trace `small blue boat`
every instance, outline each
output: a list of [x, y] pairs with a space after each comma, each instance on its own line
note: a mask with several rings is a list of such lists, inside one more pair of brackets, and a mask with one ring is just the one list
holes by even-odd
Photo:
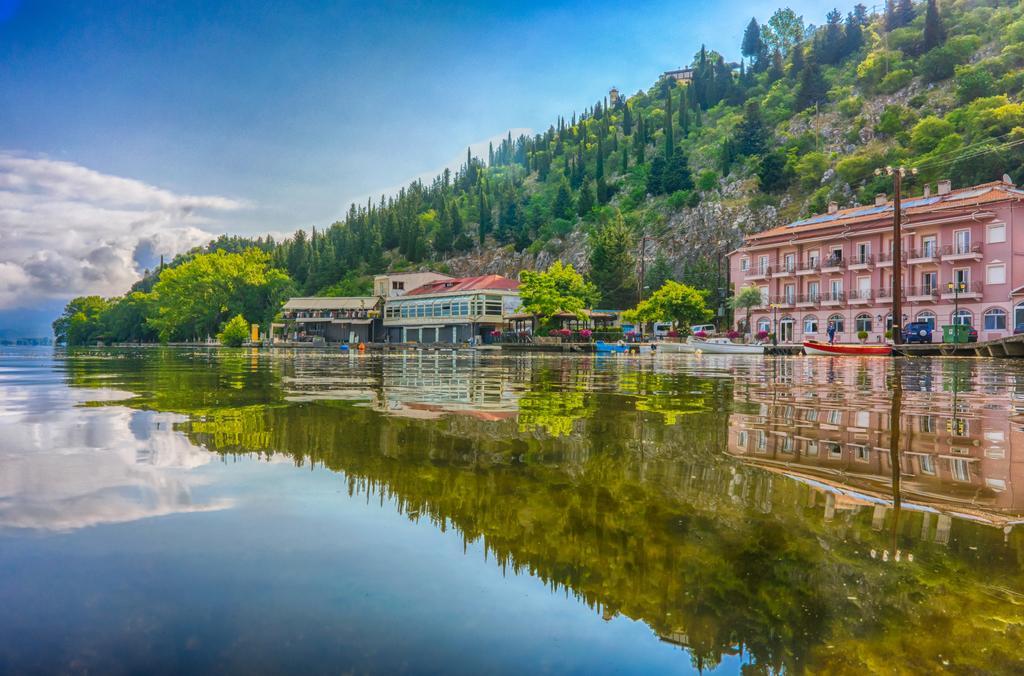
[[626, 353], [629, 347], [625, 344], [609, 343], [599, 340], [595, 342], [596, 353]]

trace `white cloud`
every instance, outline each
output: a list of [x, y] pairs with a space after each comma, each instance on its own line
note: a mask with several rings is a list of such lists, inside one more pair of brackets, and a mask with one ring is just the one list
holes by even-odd
[[29, 307], [42, 300], [91, 294], [112, 295], [123, 293], [141, 275], [143, 268], [161, 255], [172, 256], [209, 240], [213, 235], [205, 228], [214, 214], [245, 208], [245, 203], [221, 196], [182, 195], [132, 179], [104, 174], [73, 163], [0, 151], [0, 308]]
[[[382, 195], [387, 196], [396, 195], [401, 189], [418, 180], [428, 184], [446, 169], [454, 172], [465, 163], [466, 157], [464, 150], [442, 166], [423, 172], [408, 179], [399, 184], [377, 190], [372, 193], [361, 196], [348, 201], [358, 205], [365, 205], [368, 199], [378, 203]], [[529, 128], [513, 128], [505, 132], [469, 144], [469, 148], [473, 157], [480, 158], [487, 162], [489, 145], [493, 143], [495, 149], [510, 133], [514, 140], [522, 135], [533, 136], [534, 132]], [[347, 212], [348, 204], [344, 207]]]

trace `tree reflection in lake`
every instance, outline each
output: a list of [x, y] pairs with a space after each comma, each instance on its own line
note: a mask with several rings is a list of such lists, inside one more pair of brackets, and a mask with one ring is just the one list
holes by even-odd
[[700, 358], [667, 356], [644, 359], [487, 357], [421, 352], [389, 357], [155, 351], [142, 355], [73, 356], [67, 363], [70, 383], [88, 388], [112, 381], [139, 396], [119, 405], [186, 414], [179, 428], [191, 442], [223, 455], [250, 454], [328, 468], [343, 475], [350, 495], [383, 496], [410, 518], [457, 530], [467, 543], [481, 541], [498, 566], [538, 577], [610, 618], [621, 615], [643, 621], [665, 640], [685, 647], [693, 664], [705, 669], [736, 653], [764, 670], [868, 673], [905, 669], [976, 671], [1021, 664], [1018, 647], [1024, 621], [1021, 537], [1013, 528], [1024, 511], [1024, 499], [1014, 491], [1024, 456], [1016, 410], [1022, 368], [984, 361]]

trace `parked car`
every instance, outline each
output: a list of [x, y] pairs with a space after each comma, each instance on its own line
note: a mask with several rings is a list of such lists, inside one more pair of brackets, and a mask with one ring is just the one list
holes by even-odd
[[695, 335], [699, 333], [703, 333], [709, 335], [716, 333], [716, 327], [712, 324], [705, 324], [703, 325], [695, 325], [690, 327], [691, 333]]
[[976, 328], [972, 326], [968, 326], [968, 342], [978, 342], [978, 332]]
[[926, 322], [911, 322], [904, 327], [903, 334], [903, 343], [932, 343], [932, 325]]

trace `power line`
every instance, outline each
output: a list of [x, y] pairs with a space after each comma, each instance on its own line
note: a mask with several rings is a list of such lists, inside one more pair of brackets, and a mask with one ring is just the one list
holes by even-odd
[[979, 157], [992, 152], [996, 152], [1020, 145], [1024, 144], [1024, 138], [1018, 140], [1009, 142], [988, 148], [984, 148], [956, 157], [952, 159], [934, 162], [927, 162], [917, 165], [916, 168], [936, 167], [950, 165], [960, 161], [972, 159]]

